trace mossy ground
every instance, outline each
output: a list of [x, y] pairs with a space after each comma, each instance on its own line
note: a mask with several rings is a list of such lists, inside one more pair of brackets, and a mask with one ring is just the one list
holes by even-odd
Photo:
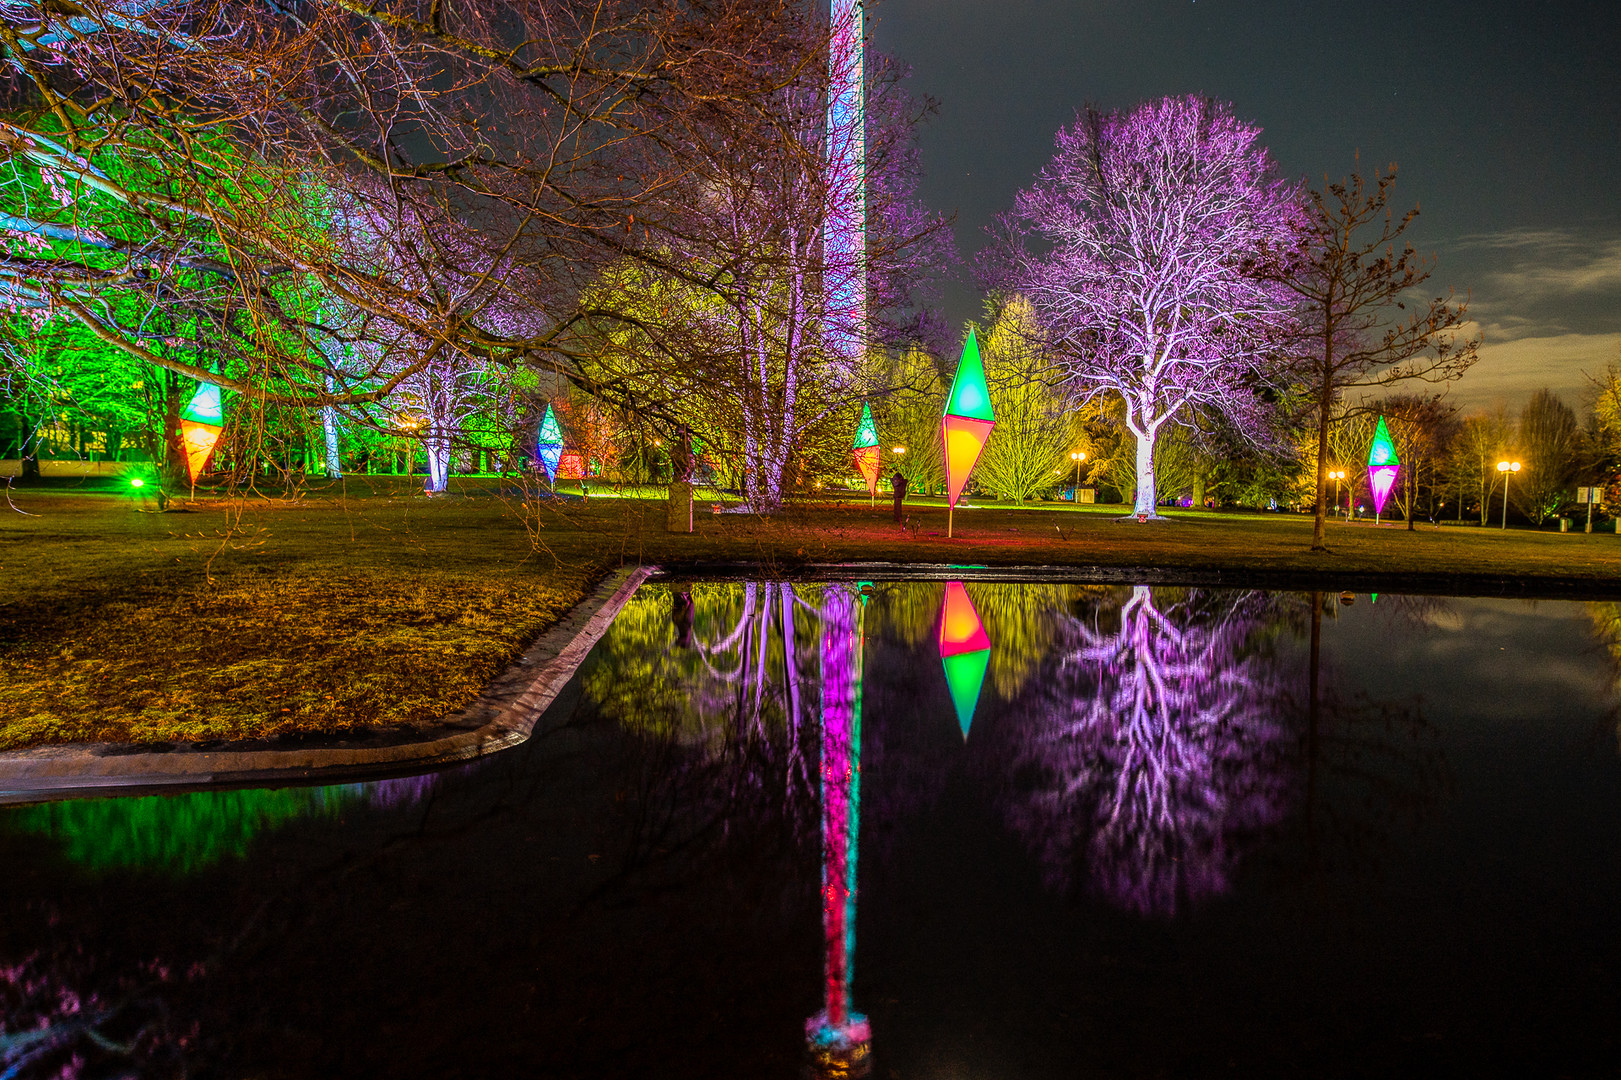
[[602, 497], [537, 506], [489, 482], [463, 481], [457, 495], [427, 498], [383, 477], [279, 499], [198, 498], [187, 513], [141, 513], [126, 495], [12, 491], [17, 513], [0, 507], [0, 750], [63, 742], [207, 741], [342, 732], [432, 721], [459, 708], [614, 566], [630, 563], [895, 561], [1454, 574], [1532, 575], [1621, 587], [1621, 536], [1489, 528], [1330, 525], [1330, 554], [1309, 552], [1310, 519], [1292, 515], [1184, 512], [1149, 527], [1118, 523], [1120, 507], [959, 508], [954, 539], [947, 541], [943, 506], [909, 505], [909, 526], [894, 525], [887, 506], [854, 499], [797, 507], [773, 519], [699, 511], [693, 536], [667, 534], [662, 501]]

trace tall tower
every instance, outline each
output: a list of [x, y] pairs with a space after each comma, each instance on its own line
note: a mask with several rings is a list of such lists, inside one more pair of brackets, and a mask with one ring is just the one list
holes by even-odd
[[854, 376], [861, 366], [866, 342], [867, 292], [865, 147], [864, 28], [863, 0], [831, 0], [830, 85], [827, 127], [828, 201], [824, 238], [825, 265], [824, 286], [828, 303], [828, 345], [843, 360], [847, 376]]

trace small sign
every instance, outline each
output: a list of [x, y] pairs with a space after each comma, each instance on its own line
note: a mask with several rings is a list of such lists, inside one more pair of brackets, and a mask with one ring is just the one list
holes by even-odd
[[1091, 504], [1095, 503], [1096, 491], [1094, 488], [1080, 488], [1077, 492], [1077, 501], [1081, 504]]
[[1577, 492], [1577, 504], [1601, 504], [1603, 500], [1603, 487], [1578, 487]]

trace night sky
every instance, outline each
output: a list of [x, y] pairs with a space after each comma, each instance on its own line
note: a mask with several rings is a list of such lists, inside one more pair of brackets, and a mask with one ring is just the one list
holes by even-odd
[[[1586, 378], [1621, 354], [1621, 2], [1607, 2], [1330, 3], [1272, 0], [869, 0], [869, 30], [874, 48], [912, 65], [911, 92], [938, 99], [939, 115], [923, 130], [924, 198], [935, 208], [957, 213], [957, 244], [968, 262], [984, 243], [983, 228], [1051, 156], [1053, 135], [1086, 101], [1117, 109], [1164, 94], [1201, 93], [1232, 103], [1238, 116], [1258, 125], [1285, 175], [1319, 183], [1349, 173], [1360, 150], [1363, 169], [1398, 162], [1397, 206], [1421, 205], [1422, 215], [1410, 231], [1419, 249], [1439, 257], [1431, 285], [1468, 295], [1486, 341], [1482, 361], [1450, 391], [1450, 400], [1466, 409], [1501, 399], [1515, 412], [1533, 389], [1549, 385], [1578, 407]], [[947, 315], [958, 324], [980, 313], [980, 300], [967, 271], [945, 293]]]

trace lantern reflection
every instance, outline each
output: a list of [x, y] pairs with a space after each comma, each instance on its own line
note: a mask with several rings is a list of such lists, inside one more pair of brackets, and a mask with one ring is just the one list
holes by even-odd
[[962, 582], [949, 582], [946, 587], [940, 615], [939, 648], [943, 669], [963, 737], [966, 742], [990, 659], [990, 643], [982, 621]]

